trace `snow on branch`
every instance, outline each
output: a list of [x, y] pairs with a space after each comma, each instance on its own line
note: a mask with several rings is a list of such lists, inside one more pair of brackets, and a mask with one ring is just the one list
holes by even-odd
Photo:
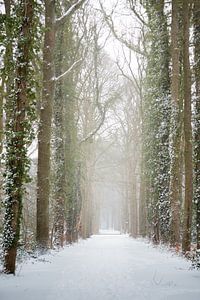
[[136, 10], [135, 5], [133, 0], [131, 0], [130, 3], [130, 7], [133, 12], [137, 18], [141, 23], [147, 27], [149, 27], [149, 26], [145, 21]]
[[70, 68], [63, 73], [57, 77], [55, 77], [51, 80], [58, 81], [59, 80], [70, 73], [75, 67], [76, 66], [83, 60], [81, 59], [77, 61], [72, 64]]
[[100, 0], [100, 2], [101, 10], [103, 14], [105, 20], [114, 37], [128, 48], [137, 53], [144, 56], [146, 55], [144, 51], [142, 51], [138, 45], [135, 45], [128, 41], [118, 34], [115, 27], [112, 19], [110, 15], [107, 15], [103, 6], [101, 2]]
[[75, 2], [61, 17], [55, 20], [55, 28], [56, 30], [67, 21], [68, 18], [72, 16], [75, 11], [81, 7], [83, 3], [87, 1], [88, 0], [79, 0]]

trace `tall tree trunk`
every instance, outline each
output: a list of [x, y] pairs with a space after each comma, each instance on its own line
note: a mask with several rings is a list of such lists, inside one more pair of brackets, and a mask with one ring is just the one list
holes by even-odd
[[[72, 70], [68, 75], [64, 83], [64, 93], [65, 97], [64, 110], [64, 123], [65, 151], [64, 158], [65, 156], [66, 196], [65, 208], [66, 228], [66, 243], [72, 243], [76, 240], [77, 232], [76, 228], [77, 226], [77, 195], [76, 191], [77, 175], [77, 131], [75, 119], [76, 97], [75, 92], [74, 71]], [[70, 68], [76, 58], [75, 56], [76, 46], [74, 39], [73, 32], [73, 28], [71, 20], [67, 21], [65, 26], [64, 39], [65, 56], [64, 65], [66, 69]]]
[[48, 248], [49, 240], [49, 207], [50, 185], [50, 169], [51, 149], [50, 145], [51, 141], [52, 110], [55, 86], [54, 58], [55, 40], [55, 31], [62, 27], [72, 15], [86, 0], [72, 1], [68, 1], [68, 5], [69, 9], [59, 18], [55, 21], [55, 0], [45, 0], [45, 31], [43, 55], [43, 81], [42, 100], [40, 114], [40, 118], [38, 140], [38, 163], [37, 186], [37, 243], [39, 248], [44, 249]]
[[181, 134], [180, 111], [179, 83], [180, 79], [179, 74], [179, 58], [180, 54], [178, 39], [179, 35], [178, 14], [178, 0], [172, 0], [172, 14], [171, 37], [172, 42], [171, 45], [172, 67], [171, 90], [171, 102], [172, 106], [171, 125], [172, 126], [171, 131], [172, 138], [171, 143], [172, 150], [171, 157], [170, 183], [170, 194], [169, 194], [171, 206], [171, 233], [170, 240], [171, 246], [177, 246], [180, 242], [180, 193], [179, 195], [180, 187], [180, 152]]
[[[4, 83], [2, 83], [2, 85], [0, 87], [0, 156], [1, 156], [3, 148], [3, 106], [4, 90]], [[1, 158], [0, 160], [0, 170], [1, 168]], [[1, 185], [0, 187], [1, 189]]]
[[13, 38], [11, 32], [15, 31], [14, 30], [13, 25], [11, 22], [11, 15], [12, 1], [10, 0], [4, 0], [5, 9], [6, 17], [5, 28], [6, 26], [6, 35], [7, 39], [5, 56], [4, 60], [5, 70], [5, 74], [7, 78], [6, 82], [5, 80], [6, 88], [6, 94], [9, 95], [11, 94], [12, 87], [13, 83], [14, 73], [13, 51], [13, 47], [12, 42], [13, 44]]
[[[1, 155], [3, 151], [4, 133], [4, 127], [3, 114], [4, 110], [3, 106], [7, 103], [4, 103], [5, 99], [9, 103], [9, 95], [11, 95], [11, 92], [13, 87], [14, 69], [13, 54], [13, 50], [12, 46], [13, 38], [11, 33], [13, 33], [13, 23], [11, 26], [11, 4], [10, 0], [4, 0], [5, 12], [6, 17], [5, 20], [6, 42], [5, 50], [5, 54], [3, 60], [4, 67], [1, 71], [0, 104], [0, 173], [1, 171], [0, 180], [0, 214], [3, 207], [3, 201], [1, 201], [3, 198], [3, 176], [2, 159]], [[6, 119], [9, 120], [9, 113], [7, 109], [6, 114], [7, 114]]]
[[146, 221], [147, 223], [146, 217], [147, 219], [146, 210], [146, 192], [145, 194], [146, 188], [145, 188], [146, 186], [144, 176], [144, 171], [142, 165], [141, 168], [140, 183], [139, 200], [140, 198], [139, 205], [139, 235], [143, 237], [145, 237], [147, 232], [147, 226]]
[[38, 247], [46, 249], [49, 245], [49, 206], [50, 184], [50, 165], [51, 149], [50, 145], [51, 137], [52, 110], [54, 95], [54, 89], [55, 85], [54, 76], [54, 59], [55, 37], [54, 23], [55, 13], [55, 2], [51, 0], [45, 0], [45, 35], [44, 39], [43, 60], [43, 80], [42, 101], [40, 111], [40, 118], [38, 138], [38, 162], [37, 185], [37, 231], [36, 235], [37, 243]]
[[[0, 213], [1, 215], [2, 203], [2, 194], [3, 178], [1, 174], [2, 174], [2, 159], [1, 157], [3, 149], [3, 137], [4, 131], [3, 114], [3, 105], [4, 93], [5, 85], [4, 76], [2, 76], [2, 81], [0, 87]], [[0, 227], [0, 233], [1, 231], [1, 225]]]
[[[131, 197], [130, 201], [131, 221], [130, 219], [131, 225], [131, 229], [130, 233], [132, 237], [136, 238], [138, 233], [138, 221], [137, 200], [136, 183], [136, 178], [135, 173], [132, 177], [131, 183]], [[135, 170], [135, 168], [133, 168], [132, 172], [136, 171]], [[129, 181], [131, 178], [131, 177], [129, 177]]]
[[[159, 33], [157, 38], [159, 42], [160, 54], [159, 52], [160, 58], [161, 72], [159, 80], [158, 78], [159, 85], [158, 83], [159, 93], [157, 99], [161, 98], [159, 111], [160, 111], [161, 115], [158, 114], [159, 123], [158, 128], [159, 139], [158, 152], [158, 160], [159, 164], [158, 169], [158, 188], [159, 202], [158, 206], [159, 221], [159, 232], [161, 241], [166, 242], [169, 240], [169, 210], [170, 206], [169, 199], [169, 184], [170, 180], [169, 171], [170, 167], [169, 150], [170, 117], [170, 81], [169, 68], [170, 58], [169, 39], [169, 35], [167, 25], [167, 16], [165, 13], [165, 1], [159, 1], [159, 5], [156, 12], [157, 16], [157, 26], [156, 31], [159, 27]], [[155, 7], [158, 5], [156, 3]]]
[[[56, 246], [63, 246], [64, 236], [65, 207], [66, 193], [65, 194], [66, 184], [66, 178], [65, 157], [64, 134], [64, 106], [63, 83], [63, 79], [60, 79], [56, 84], [54, 106], [54, 123], [55, 127], [54, 132], [54, 177], [53, 175], [54, 181], [53, 185], [54, 211], [55, 243]], [[63, 66], [64, 48], [63, 41], [64, 35], [62, 27], [57, 35], [56, 50], [55, 56], [56, 60], [55, 70], [56, 72], [56, 76], [59, 76], [63, 71], [64, 73]]]
[[194, 0], [194, 11], [193, 15], [194, 23], [194, 55], [195, 63], [194, 67], [195, 73], [195, 94], [196, 98], [195, 105], [195, 142], [194, 153], [195, 173], [195, 186], [194, 197], [196, 205], [196, 215], [197, 237], [197, 249], [200, 249], [200, 120], [200, 65], [200, 1], [198, 0]]
[[191, 230], [192, 210], [193, 188], [193, 173], [192, 150], [192, 137], [191, 114], [191, 74], [190, 70], [189, 49], [189, 39], [190, 17], [189, 7], [191, 2], [187, 0], [183, 0], [183, 73], [184, 79], [183, 77], [184, 89], [184, 136], [185, 140], [184, 151], [185, 173], [185, 187], [184, 210], [183, 232], [182, 245], [182, 249], [184, 253], [190, 250], [191, 238]]
[[148, 212], [148, 222], [151, 227], [152, 238], [155, 243], [159, 243], [160, 240], [165, 240], [168, 238], [169, 226], [169, 200], [168, 196], [169, 192], [169, 138], [170, 104], [169, 100], [170, 90], [169, 67], [169, 48], [167, 24], [167, 18], [165, 14], [165, 1], [154, 1], [150, 0], [144, 2], [145, 4], [148, 16], [149, 32], [151, 39], [151, 47], [147, 62], [145, 97], [143, 103], [143, 133], [145, 174], [148, 181], [146, 188], [148, 188], [147, 200]]
[[[11, 33], [13, 30], [11, 23], [11, 1], [9, 0], [4, 0], [5, 11], [6, 17], [5, 23], [6, 35], [6, 49], [4, 59], [4, 73], [2, 77], [1, 88], [1, 95], [0, 102], [1, 100], [0, 109], [1, 109], [0, 114], [0, 153], [2, 153], [3, 147], [3, 103], [4, 95], [8, 101], [8, 96], [11, 95], [12, 86], [13, 86], [14, 71], [13, 52], [12, 41], [12, 37]], [[6, 86], [6, 90], [5, 92], [5, 88]]]
[[28, 118], [29, 116], [28, 111], [30, 107], [31, 98], [30, 91], [30, 72], [31, 68], [30, 63], [32, 56], [34, 35], [33, 22], [35, 0], [22, 0], [19, 4], [19, 10], [21, 14], [19, 17], [21, 20], [18, 35], [17, 44], [16, 71], [16, 78], [13, 84], [13, 93], [10, 97], [7, 109], [8, 112], [7, 117], [8, 117], [6, 127], [6, 181], [6, 196], [5, 205], [6, 209], [4, 221], [4, 233], [3, 237], [4, 251], [4, 273], [15, 273], [16, 258], [18, 243], [20, 235], [20, 229], [22, 209], [22, 201], [24, 193], [24, 184], [26, 180], [27, 172], [27, 143], [30, 126]]
[[[139, 196], [139, 235], [143, 237], [145, 237], [147, 233], [147, 209], [146, 196], [147, 198], [146, 191], [146, 186], [145, 171], [144, 152], [144, 145], [143, 138], [141, 138], [141, 143], [140, 158], [140, 182], [139, 187], [140, 185]], [[140, 105], [139, 109], [140, 115], [141, 131], [141, 137], [143, 136], [144, 131], [143, 126], [144, 122], [143, 107], [143, 96], [142, 87], [140, 90]]]
[[[92, 183], [91, 183], [93, 176], [93, 167], [92, 163], [93, 159], [93, 153], [92, 144], [88, 141], [86, 142], [85, 142], [83, 146], [84, 156], [84, 165], [85, 165], [83, 170], [84, 174], [83, 191], [83, 203], [81, 211], [81, 235], [84, 239], [89, 238], [92, 233], [92, 214], [93, 216], [92, 207]], [[86, 134], [90, 131], [91, 121], [93, 124], [91, 116], [91, 111], [87, 110], [87, 106], [88, 104], [86, 102], [86, 110], [88, 113], [89, 118], [89, 122], [86, 122], [86, 128], [85, 126]]]

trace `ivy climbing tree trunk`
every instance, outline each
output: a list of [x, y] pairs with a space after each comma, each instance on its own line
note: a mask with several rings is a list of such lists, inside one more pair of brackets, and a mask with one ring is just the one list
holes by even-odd
[[16, 258], [18, 243], [20, 235], [20, 229], [22, 209], [22, 201], [24, 193], [24, 184], [26, 181], [28, 168], [27, 147], [29, 140], [31, 125], [29, 122], [31, 101], [33, 97], [31, 82], [32, 72], [31, 61], [33, 53], [34, 29], [34, 10], [36, 5], [34, 0], [21, 0], [17, 5], [19, 31], [16, 37], [17, 41], [17, 45], [15, 79], [12, 86], [13, 88], [12, 93], [9, 97], [9, 103], [7, 103], [7, 109], [6, 140], [6, 174], [5, 190], [6, 194], [5, 205], [4, 230], [3, 236], [4, 254], [4, 273], [15, 273]]
[[[4, 90], [4, 83], [1, 83], [0, 90], [0, 155], [2, 154], [3, 146], [3, 106]], [[0, 160], [0, 169], [1, 167], [1, 158]]]
[[[65, 210], [66, 192], [65, 194], [66, 186], [66, 177], [65, 158], [64, 135], [64, 106], [63, 83], [62, 77], [56, 84], [55, 92], [54, 107], [54, 167], [53, 169], [54, 173], [53, 180], [54, 178], [53, 187], [54, 215], [54, 229], [55, 233], [54, 240], [54, 244], [59, 247], [59, 246], [63, 247], [64, 237], [64, 228], [65, 214]], [[64, 30], [65, 29], [61, 28], [58, 33], [56, 37], [55, 70], [57, 76], [59, 76], [63, 69], [63, 58], [65, 54], [64, 49], [63, 41], [64, 37]]]
[[5, 12], [6, 17], [5, 20], [6, 43], [5, 49], [4, 62], [4, 71], [2, 71], [1, 78], [2, 78], [1, 85], [1, 95], [0, 102], [1, 100], [0, 123], [0, 153], [2, 152], [3, 148], [3, 143], [2, 145], [3, 139], [3, 106], [4, 96], [8, 101], [8, 95], [11, 95], [12, 86], [13, 82], [14, 65], [13, 58], [13, 47], [12, 49], [13, 35], [14, 30], [13, 26], [13, 22], [11, 22], [11, 1], [9, 0], [4, 0]]
[[71, 1], [69, 3], [69, 9], [59, 18], [55, 20], [55, 1], [45, 0], [45, 31], [43, 55], [43, 81], [42, 100], [40, 112], [40, 116], [38, 140], [38, 163], [37, 186], [37, 246], [42, 249], [47, 249], [49, 244], [49, 207], [50, 185], [50, 171], [51, 149], [50, 145], [51, 143], [52, 119], [53, 105], [55, 85], [54, 57], [55, 43], [55, 35], [57, 30], [62, 27], [73, 14], [86, 0], [77, 0], [75, 3]]
[[[146, 205], [146, 184], [144, 172], [144, 162], [143, 153], [143, 149], [141, 150], [142, 154], [141, 152], [140, 172], [140, 188], [139, 193], [140, 197], [139, 208], [139, 235], [143, 237], [146, 237], [147, 231], [147, 223], [146, 216], [147, 218]], [[141, 148], [143, 148], [142, 146]]]
[[167, 241], [169, 234], [169, 201], [168, 197], [169, 191], [169, 116], [170, 106], [169, 97], [170, 91], [169, 68], [169, 48], [167, 24], [167, 19], [165, 13], [165, 4], [164, 0], [157, 2], [150, 0], [145, 2], [147, 10], [150, 40], [151, 42], [149, 54], [147, 58], [147, 67], [146, 82], [143, 105], [143, 147], [145, 170], [144, 175], [147, 179], [148, 196], [147, 200], [148, 212], [148, 222], [151, 228], [152, 237], [154, 243], [159, 243], [160, 240]]
[[[12, 44], [14, 32], [13, 27], [13, 23], [15, 22], [11, 22], [11, 4], [10, 0], [4, 0], [5, 14], [5, 35], [4, 39], [2, 39], [4, 47], [5, 47], [5, 53], [3, 59], [3, 65], [1, 69], [1, 73], [0, 75], [1, 79], [0, 94], [0, 155], [2, 154], [3, 150], [4, 128], [4, 124], [3, 117], [4, 107], [3, 109], [5, 98], [7, 102], [9, 97], [7, 96], [11, 95], [11, 93], [13, 81], [14, 72], [13, 71], [14, 66], [13, 59], [13, 53]], [[0, 171], [2, 175], [1, 174], [0, 181], [0, 199], [2, 200], [0, 206], [0, 213], [3, 206], [3, 180], [2, 159], [2, 155], [0, 158]], [[8, 111], [6, 111], [7, 116], [8, 118]]]
[[171, 157], [170, 180], [170, 193], [169, 193], [171, 208], [171, 219], [170, 240], [171, 246], [177, 246], [180, 242], [180, 185], [180, 154], [181, 132], [180, 109], [179, 84], [180, 79], [179, 74], [179, 59], [180, 53], [178, 40], [179, 36], [178, 13], [178, 0], [172, 0], [172, 14], [171, 35], [172, 47], [171, 45], [172, 66], [171, 89], [171, 104], [172, 108], [171, 119]]
[[[75, 118], [76, 98], [75, 88], [74, 73], [73, 69], [64, 79], [63, 94], [64, 92], [64, 149], [64, 154], [65, 172], [66, 182], [65, 191], [66, 195], [65, 208], [66, 233], [65, 237], [66, 239], [66, 243], [71, 244], [76, 240], [75, 236], [76, 226], [77, 208], [76, 187], [76, 179], [77, 145], [77, 131]], [[74, 39], [73, 25], [71, 18], [65, 23], [64, 32], [64, 40], [63, 45], [65, 54], [65, 58], [63, 60], [63, 64], [66, 69], [69, 69], [76, 59], [76, 48], [77, 46]]]

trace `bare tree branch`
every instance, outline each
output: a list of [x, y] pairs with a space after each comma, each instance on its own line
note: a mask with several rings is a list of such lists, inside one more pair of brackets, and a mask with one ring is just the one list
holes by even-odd
[[137, 45], [135, 45], [125, 39], [121, 36], [119, 36], [115, 27], [112, 19], [110, 15], [107, 15], [103, 6], [101, 2], [100, 1], [101, 10], [103, 14], [105, 20], [112, 33], [114, 37], [128, 48], [137, 53], [141, 55], [146, 56], [146, 53], [140, 49], [141, 48]]
[[82, 6], [84, 2], [88, 1], [86, 0], [79, 0], [75, 2], [61, 17], [55, 20], [55, 30], [59, 30], [57, 29], [66, 22], [68, 18], [72, 16], [74, 12]]
[[83, 139], [80, 141], [80, 145], [81, 144], [91, 139], [99, 130], [103, 124], [104, 123], [107, 109], [104, 107], [104, 110], [102, 111], [101, 120], [98, 126], [90, 133]]
[[135, 6], [132, 0], [128, 1], [130, 2], [130, 5], [131, 9], [140, 22], [144, 25], [148, 27], [148, 25], [145, 21], [139, 14], [136, 10], [135, 7]]
[[70, 68], [63, 73], [57, 77], [56, 77], [51, 80], [58, 81], [64, 77], [65, 76], [69, 74], [75, 67], [76, 66], [83, 60], [81, 59], [79, 59], [79, 60], [73, 63]]

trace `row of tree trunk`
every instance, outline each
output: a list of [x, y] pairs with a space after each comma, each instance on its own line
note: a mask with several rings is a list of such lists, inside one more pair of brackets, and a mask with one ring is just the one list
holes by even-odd
[[[131, 201], [136, 201], [135, 216], [139, 210], [137, 235], [150, 236], [155, 243], [164, 242], [179, 250], [181, 247], [184, 254], [190, 251], [192, 242], [199, 249], [199, 116], [199, 74], [200, 70], [199, 61], [199, 1], [179, 1], [173, 0], [169, 3], [162, 1], [158, 2], [145, 0], [142, 4], [147, 13], [148, 27], [147, 32], [150, 38], [149, 45], [146, 49], [148, 53], [146, 59], [147, 67], [143, 82], [137, 82], [146, 87], [142, 89], [142, 97], [140, 97], [140, 113], [142, 126], [141, 131], [142, 138], [141, 142], [140, 169], [140, 193], [136, 200]], [[167, 11], [171, 8], [171, 18], [169, 21]], [[134, 1], [130, 1], [134, 13], [135, 11]], [[167, 26], [171, 20], [170, 35]], [[191, 49], [194, 55], [194, 64], [192, 60]], [[135, 229], [130, 232], [135, 236]], [[194, 104], [192, 111], [192, 100]], [[131, 184], [135, 186], [135, 181]]]

